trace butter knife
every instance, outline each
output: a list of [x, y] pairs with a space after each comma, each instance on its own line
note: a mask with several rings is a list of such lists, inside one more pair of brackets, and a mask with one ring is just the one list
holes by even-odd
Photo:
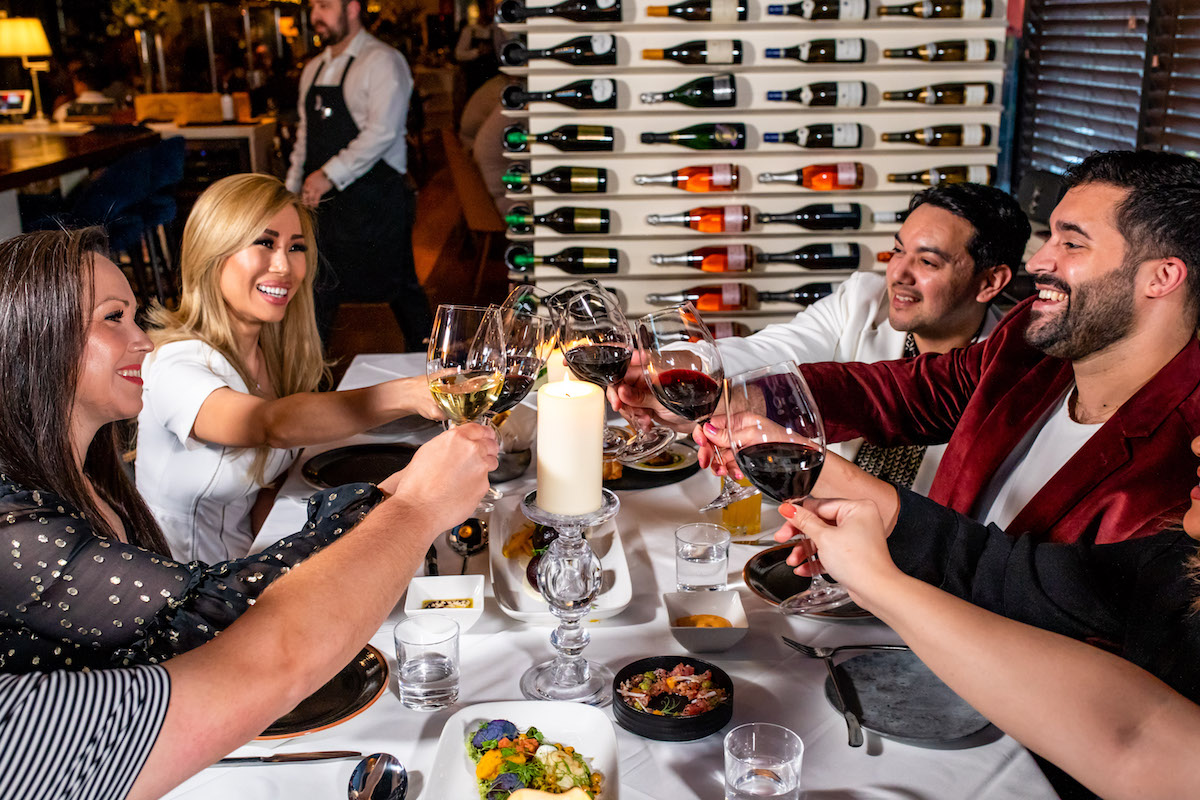
[[288, 763], [357, 758], [363, 758], [363, 753], [355, 751], [317, 751], [311, 752], [282, 753], [266, 756], [234, 757], [224, 758], [216, 763], [220, 766], [237, 766], [272, 763]]
[[859, 720], [846, 701], [831, 657], [827, 656], [822, 658], [826, 666], [834, 692], [840, 706], [847, 725], [849, 739], [848, 744], [852, 747], [860, 747], [863, 743], [863, 734]]

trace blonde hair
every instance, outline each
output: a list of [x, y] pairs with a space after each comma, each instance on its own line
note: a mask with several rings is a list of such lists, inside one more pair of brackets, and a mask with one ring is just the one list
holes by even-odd
[[[270, 383], [277, 397], [316, 390], [327, 372], [315, 318], [313, 287], [317, 269], [315, 230], [311, 212], [276, 177], [260, 174], [238, 174], [218, 180], [199, 197], [185, 225], [180, 256], [182, 287], [179, 309], [173, 312], [157, 304], [148, 312], [148, 321], [155, 329], [148, 332], [156, 348], [175, 341], [201, 340], [226, 358], [249, 388], [257, 385], [237, 351], [229, 310], [220, 289], [220, 277], [227, 258], [258, 240], [274, 215], [290, 207], [296, 210], [307, 249], [305, 256], [307, 270], [301, 286], [288, 304], [282, 322], [265, 324], [258, 337]], [[250, 476], [261, 486], [266, 484], [265, 468], [272, 449], [266, 445], [258, 446]]]

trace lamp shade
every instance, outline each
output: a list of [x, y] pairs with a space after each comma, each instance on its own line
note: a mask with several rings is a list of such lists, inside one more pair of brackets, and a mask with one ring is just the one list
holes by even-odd
[[50, 56], [52, 52], [41, 22], [36, 18], [2, 18], [0, 22], [0, 57], [27, 57]]

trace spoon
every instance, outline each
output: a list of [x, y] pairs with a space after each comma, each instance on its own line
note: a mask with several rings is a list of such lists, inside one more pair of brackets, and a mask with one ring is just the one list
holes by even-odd
[[375, 753], [362, 759], [356, 766], [350, 778], [348, 789], [348, 800], [404, 800], [407, 794], [408, 780], [406, 769], [395, 756], [385, 753]]
[[458, 554], [463, 556], [463, 562], [460, 574], [465, 574], [469, 557], [486, 549], [488, 545], [488, 526], [484, 520], [477, 518], [469, 518], [461, 524], [451, 529], [447, 534], [447, 541], [451, 548]]

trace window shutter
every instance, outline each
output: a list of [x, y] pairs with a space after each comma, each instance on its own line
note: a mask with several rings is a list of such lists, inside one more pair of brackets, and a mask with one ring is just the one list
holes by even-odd
[[1170, 0], [1157, 3], [1155, 23], [1152, 27], [1151, 55], [1145, 102], [1145, 120], [1141, 140], [1144, 147], [1181, 153], [1195, 157], [1200, 155], [1200, 5], [1192, 0]]

